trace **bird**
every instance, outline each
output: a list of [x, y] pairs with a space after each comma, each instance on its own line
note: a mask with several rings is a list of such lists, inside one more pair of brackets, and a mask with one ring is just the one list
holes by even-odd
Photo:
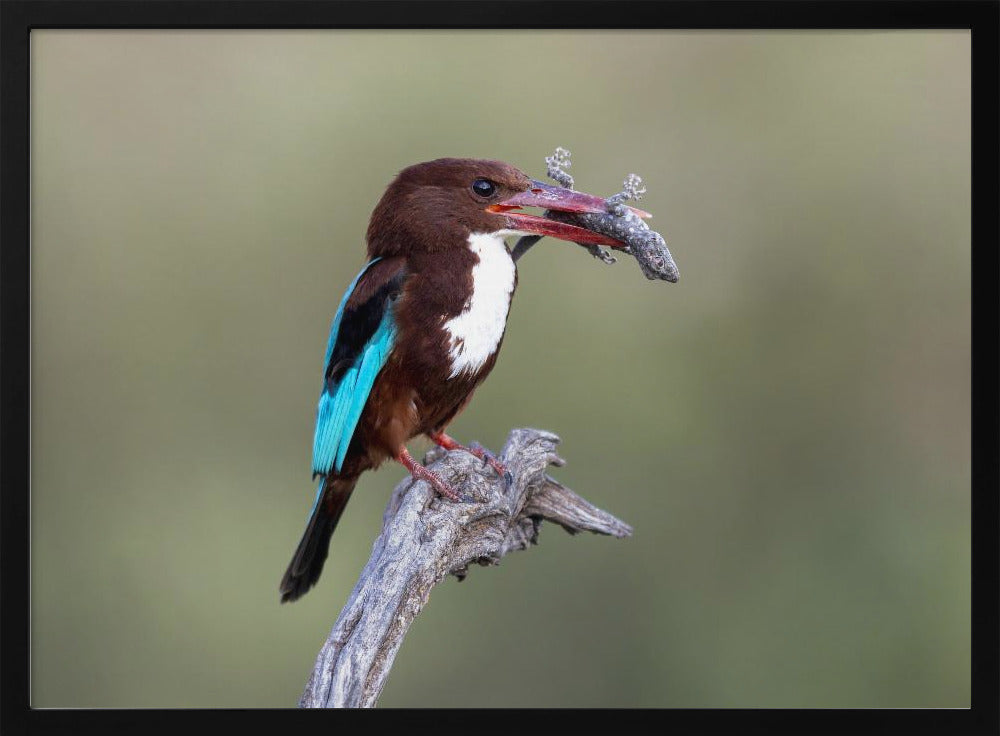
[[367, 261], [345, 291], [332, 322], [326, 349], [313, 441], [312, 474], [319, 482], [304, 532], [280, 584], [281, 603], [297, 600], [317, 584], [327, 556], [331, 537], [361, 474], [391, 459], [403, 465], [414, 479], [427, 481], [437, 494], [456, 503], [464, 500], [459, 492], [409, 454], [405, 443], [422, 434], [447, 450], [463, 450], [476, 456], [510, 483], [510, 474], [497, 458], [480, 446], [465, 447], [446, 433], [447, 425], [463, 410], [496, 363], [519, 275], [505, 238], [515, 235], [549, 236], [575, 244], [622, 246], [620, 241], [573, 225], [520, 211], [526, 206], [567, 213], [607, 213], [606, 199], [534, 180], [513, 165], [489, 159], [443, 158], [407, 166], [392, 180], [372, 212], [366, 232]]

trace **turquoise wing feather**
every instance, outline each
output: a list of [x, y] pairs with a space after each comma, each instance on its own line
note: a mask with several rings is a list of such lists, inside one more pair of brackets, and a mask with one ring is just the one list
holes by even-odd
[[324, 360], [324, 369], [329, 365], [339, 332], [340, 324], [343, 318], [343, 314], [346, 304], [358, 283], [369, 268], [382, 259], [377, 257], [367, 263], [355, 277], [344, 294], [338, 308], [332, 323]]
[[[397, 331], [392, 309], [394, 301], [385, 289], [379, 289], [371, 300], [347, 315], [349, 329], [344, 330], [345, 306], [360, 279], [378, 259], [370, 262], [355, 279], [344, 296], [333, 322], [325, 360], [327, 378], [319, 399], [313, 449], [313, 474], [326, 476], [333, 470], [339, 472], [343, 465], [351, 440], [377, 376], [386, 362], [395, 342]], [[331, 376], [335, 355], [339, 366], [348, 365], [339, 375]], [[361, 344], [351, 344], [352, 339]]]

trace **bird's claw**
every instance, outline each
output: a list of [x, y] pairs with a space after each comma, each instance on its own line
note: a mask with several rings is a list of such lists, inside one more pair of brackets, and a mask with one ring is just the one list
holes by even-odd
[[507, 489], [509, 489], [513, 483], [513, 476], [499, 460], [494, 454], [477, 442], [470, 443], [470, 449], [475, 456], [481, 459], [484, 467], [488, 464], [504, 481]]
[[468, 502], [472, 500], [467, 496], [465, 496], [454, 489], [436, 473], [423, 466], [418, 466], [411, 471], [411, 473], [415, 479], [426, 481], [438, 495], [442, 496], [454, 502]]

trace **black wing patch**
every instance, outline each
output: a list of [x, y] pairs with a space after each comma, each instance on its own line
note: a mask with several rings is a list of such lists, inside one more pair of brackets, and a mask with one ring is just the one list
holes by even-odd
[[374, 293], [364, 301], [354, 306], [346, 305], [337, 336], [324, 376], [325, 380], [325, 390], [331, 394], [336, 390], [338, 382], [355, 361], [378, 328], [389, 305], [397, 299], [401, 293], [407, 273], [404, 267], [400, 267], [386, 282], [376, 289]]

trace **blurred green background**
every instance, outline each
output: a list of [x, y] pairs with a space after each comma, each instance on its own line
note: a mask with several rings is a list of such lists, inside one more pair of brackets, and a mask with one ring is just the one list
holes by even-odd
[[337, 531], [321, 584], [300, 602], [280, 607], [277, 587], [312, 504], [311, 440], [328, 326], [344, 289], [363, 262], [368, 214], [390, 179], [407, 164], [446, 155], [500, 158], [543, 178], [545, 157], [559, 144], [572, 150], [580, 189], [611, 195], [630, 170], [642, 174], [650, 191], [641, 204], [667, 239], [682, 274], [678, 285], [647, 281], [627, 256], [609, 268], [573, 246], [545, 239], [520, 264], [520, 282], [499, 364], [451, 433], [499, 449], [510, 427], [536, 426], [560, 433], [568, 465], [554, 473], [571, 488], [635, 526], [634, 537], [621, 541], [543, 528], [539, 546], [439, 586], [401, 648], [380, 706], [963, 707], [970, 705], [970, 38], [967, 32], [76, 32], [32, 32], [32, 705], [294, 707], [321, 644], [370, 552], [390, 490], [404, 472], [392, 464], [364, 477]]

